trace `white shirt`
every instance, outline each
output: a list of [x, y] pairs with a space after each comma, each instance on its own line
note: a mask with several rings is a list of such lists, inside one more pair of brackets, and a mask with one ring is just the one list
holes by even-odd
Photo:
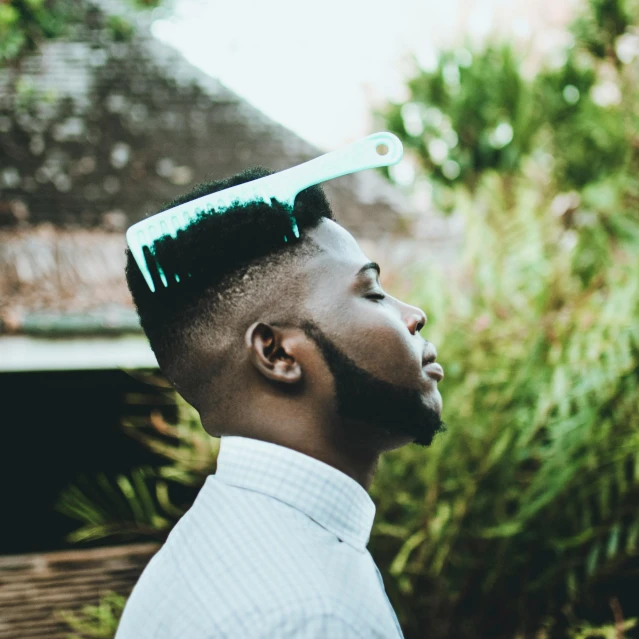
[[398, 620], [385, 592], [382, 577], [367, 547], [377, 507], [361, 484], [334, 467], [292, 449], [254, 439], [235, 436], [221, 436], [216, 473], [209, 476], [191, 507], [173, 528], [162, 548], [150, 560], [128, 599], [115, 639], [391, 639], [404, 638]]

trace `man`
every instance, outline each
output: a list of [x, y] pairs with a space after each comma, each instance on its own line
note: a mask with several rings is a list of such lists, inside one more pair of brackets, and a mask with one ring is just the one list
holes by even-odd
[[[418, 334], [428, 320], [422, 311], [383, 292], [379, 280], [379, 267], [368, 259], [350, 233], [336, 223], [321, 187], [315, 186], [299, 193], [292, 213], [299, 229], [299, 240], [291, 232], [291, 212], [279, 203], [254, 203], [201, 218], [187, 230], [156, 243], [156, 259], [171, 283], [179, 275], [179, 283], [162, 286], [156, 275], [156, 292], [152, 294], [129, 253], [126, 274], [143, 326], [163, 372], [183, 397], [197, 409], [206, 432], [221, 439], [215, 474], [209, 476], [191, 508], [174, 527], [164, 545], [148, 564], [127, 602], [115, 639], [395, 638], [404, 636], [384, 589], [382, 577], [367, 549], [376, 508], [368, 493], [381, 453], [411, 443], [428, 446], [445, 425], [440, 418], [442, 403], [436, 384], [444, 377], [433, 346]], [[201, 185], [166, 208], [272, 173], [258, 166], [228, 180]]]

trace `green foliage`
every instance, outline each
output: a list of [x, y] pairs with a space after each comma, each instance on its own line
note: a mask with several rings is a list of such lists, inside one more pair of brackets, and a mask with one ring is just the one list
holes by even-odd
[[119, 16], [109, 16], [106, 25], [108, 30], [114, 42], [125, 42], [130, 40], [134, 33], [134, 27], [130, 22]]
[[433, 72], [421, 71], [408, 83], [411, 99], [405, 104], [391, 105], [383, 114], [389, 129], [401, 136], [407, 148], [415, 151], [425, 169], [434, 179], [447, 185], [462, 183], [473, 185], [484, 170], [496, 169], [504, 173], [511, 173], [519, 168], [523, 156], [530, 151], [533, 136], [538, 125], [539, 115], [534, 109], [530, 85], [520, 76], [518, 59], [509, 45], [498, 45], [473, 54], [467, 47], [440, 54], [437, 67]]
[[593, 60], [571, 52], [565, 65], [559, 69], [546, 71], [538, 75], [535, 85], [535, 98], [539, 111], [546, 115], [542, 130], [545, 135], [546, 147], [554, 159], [553, 176], [556, 183], [566, 188], [579, 188], [613, 174], [622, 168], [628, 157], [629, 122], [624, 119], [624, 108], [616, 105], [603, 106], [595, 103], [591, 94], [597, 81]]
[[[533, 631], [542, 615], [557, 613], [562, 602], [578, 600], [595, 581], [624, 573], [638, 554], [639, 444], [639, 250], [639, 218], [617, 212], [635, 240], [623, 242], [595, 220], [604, 218], [603, 210], [574, 236], [538, 188], [522, 179], [513, 184], [494, 174], [484, 176], [472, 198], [459, 193], [458, 202], [466, 221], [465, 265], [455, 282], [434, 271], [413, 277], [415, 286], [408, 299], [429, 310], [428, 340], [435, 342], [447, 375], [441, 386], [449, 432], [427, 452], [407, 448], [382, 458], [371, 492], [377, 504], [379, 525], [373, 529], [372, 555], [385, 558], [385, 567], [396, 582], [389, 587], [408, 627], [418, 627], [420, 611], [429, 611], [428, 618], [453, 623], [454, 632], [431, 628], [431, 636], [509, 636], [505, 629]], [[503, 616], [503, 635], [495, 632], [492, 612], [500, 601], [509, 601], [511, 619]]]
[[[94, 541], [109, 538], [124, 540], [136, 540], [144, 537], [163, 541], [173, 524], [165, 515], [175, 514], [171, 504], [166, 505], [166, 485], [155, 470], [148, 467], [133, 468], [129, 475], [119, 475], [112, 480], [102, 472], [92, 479], [82, 475], [61, 492], [54, 507], [57, 511], [84, 524], [81, 528], [67, 535], [66, 540], [73, 543]], [[149, 486], [154, 485], [154, 492]]]
[[[69, 32], [69, 27], [83, 23], [87, 9], [83, 3], [72, 0], [9, 0], [0, 3], [0, 66], [18, 62], [21, 57], [36, 50], [42, 41], [65, 37]], [[122, 17], [112, 16], [108, 21], [107, 27], [115, 41], [129, 39], [133, 32], [133, 26]], [[153, 8], [160, 4], [162, 0], [130, 0], [131, 5], [138, 10]]]
[[572, 26], [571, 30], [578, 43], [596, 58], [603, 59], [612, 57], [617, 59], [615, 50], [618, 37], [626, 32], [639, 22], [639, 4], [634, 0], [589, 0], [589, 6], [590, 10], [579, 16]]
[[[598, 597], [626, 586], [625, 614], [639, 615], [637, 574], [639, 551], [639, 274], [639, 57], [620, 53], [620, 39], [637, 37], [628, 20], [636, 4], [593, 0], [573, 28], [578, 34], [561, 67], [539, 69], [534, 78], [524, 80], [511, 48], [493, 45], [473, 55], [453, 92], [442, 78], [457, 53], [442, 53], [434, 73], [419, 72], [409, 84], [411, 106], [391, 104], [386, 111], [388, 125], [415, 154], [429, 180], [453, 186], [455, 208], [465, 219], [464, 261], [455, 279], [434, 270], [414, 275], [410, 300], [429, 311], [428, 339], [436, 344], [447, 375], [441, 387], [449, 432], [426, 453], [408, 448], [382, 458], [372, 490], [383, 526], [374, 527], [371, 551], [393, 578], [387, 589], [408, 632], [427, 632], [432, 637], [533, 637], [549, 618], [554, 637], [607, 636], [611, 627], [592, 629], [603, 621], [593, 610]], [[450, 180], [428, 150], [433, 131], [419, 128], [433, 108], [440, 110], [439, 122], [459, 133], [457, 145], [449, 145], [447, 158], [460, 163], [459, 177]], [[500, 119], [513, 123], [512, 140], [493, 154], [486, 152], [485, 138]], [[579, 608], [588, 622], [572, 621], [566, 611]]]
[[22, 54], [35, 50], [39, 41], [60, 37], [65, 31], [66, 26], [77, 18], [77, 12], [74, 7], [74, 3], [69, 0], [12, 0], [0, 4], [0, 64], [14, 59]]
[[112, 591], [107, 591], [100, 599], [99, 604], [95, 606], [89, 605], [83, 607], [79, 613], [69, 610], [61, 610], [55, 611], [55, 616], [61, 621], [67, 624], [74, 632], [67, 635], [65, 639], [112, 639], [115, 635], [127, 598]]
[[447, 190], [461, 186], [474, 192], [483, 173], [497, 170], [505, 177], [519, 174], [532, 157], [538, 164], [551, 163], [547, 168], [558, 189], [580, 188], [627, 168], [637, 139], [637, 70], [628, 51], [635, 47], [637, 35], [631, 19], [639, 20], [639, 3], [635, 0], [591, 0], [588, 10], [581, 13], [572, 28], [574, 41], [565, 52], [565, 63], [557, 67], [543, 67], [532, 79], [522, 75], [520, 58], [510, 44], [492, 44], [480, 50], [463, 47], [440, 53], [434, 71], [421, 69], [408, 81], [409, 97], [406, 103], [392, 103], [377, 112], [378, 118], [401, 139], [435, 185], [438, 206], [444, 210], [452, 209], [454, 199]]
[[569, 635], [569, 639], [617, 639], [624, 636], [623, 633], [637, 626], [637, 619], [629, 619], [622, 622], [619, 626], [615, 624], [609, 624], [596, 628], [587, 623], [578, 626], [571, 630]]
[[[123, 426], [130, 435], [167, 460], [170, 464], [157, 468], [147, 466], [134, 468], [128, 473], [109, 478], [102, 472], [93, 477], [79, 476], [60, 493], [54, 507], [59, 512], [84, 524], [67, 535], [66, 540], [72, 543], [94, 542], [100, 540], [136, 541], [141, 539], [164, 541], [173, 526], [190, 506], [190, 502], [176, 506], [171, 497], [171, 487], [184, 486], [196, 493], [212, 470], [219, 448], [219, 441], [212, 438], [203, 431], [196, 411], [171, 391], [166, 391], [165, 405], [178, 405], [177, 424], [169, 424], [162, 416], [157, 397], [131, 393], [128, 400], [131, 405], [150, 405], [149, 416], [145, 418], [131, 418], [124, 421]], [[141, 375], [152, 385], [167, 384], [157, 377]]]

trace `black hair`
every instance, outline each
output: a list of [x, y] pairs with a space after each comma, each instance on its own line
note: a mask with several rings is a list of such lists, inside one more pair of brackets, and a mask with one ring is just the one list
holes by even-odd
[[[260, 202], [233, 206], [220, 213], [199, 216], [187, 229], [179, 231], [175, 239], [165, 236], [154, 243], [153, 251], [169, 283], [166, 288], [154, 274], [155, 292], [150, 290], [129, 249], [126, 250], [126, 278], [144, 331], [156, 356], [161, 371], [186, 400], [200, 410], [208, 411], [229, 391], [224, 379], [233, 374], [233, 361], [246, 329], [259, 317], [274, 323], [293, 324], [301, 301], [301, 284], [296, 275], [302, 262], [319, 253], [319, 247], [305, 232], [317, 226], [323, 218], [334, 220], [329, 203], [321, 187], [317, 184], [299, 193], [292, 210], [274, 199], [271, 204]], [[273, 171], [257, 166], [226, 179], [199, 184], [186, 194], [172, 201], [163, 210], [191, 201], [200, 197], [273, 174]], [[296, 222], [300, 238], [293, 235], [291, 214]], [[174, 281], [177, 272], [180, 282]]]

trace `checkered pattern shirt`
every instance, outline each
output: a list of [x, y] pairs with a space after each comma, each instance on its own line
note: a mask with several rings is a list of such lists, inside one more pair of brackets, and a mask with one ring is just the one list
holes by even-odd
[[330, 465], [291, 449], [259, 440], [235, 436], [221, 436], [216, 473], [208, 477], [193, 504], [172, 530], [165, 543], [149, 562], [128, 599], [115, 639], [392, 639], [404, 638], [398, 620], [387, 596], [381, 575], [367, 547], [377, 508], [365, 489], [355, 480]]

